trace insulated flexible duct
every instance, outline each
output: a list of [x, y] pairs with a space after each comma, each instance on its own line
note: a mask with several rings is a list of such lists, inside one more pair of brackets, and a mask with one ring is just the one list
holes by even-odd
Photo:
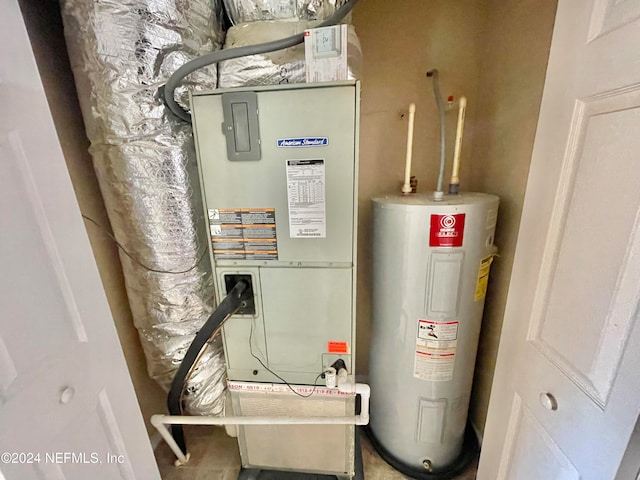
[[279, 20], [301, 20], [306, 21], [323, 20], [334, 14], [337, 9], [349, 0], [224, 0], [224, 4], [231, 21], [235, 25], [248, 22]]
[[[203, 54], [219, 48], [222, 41], [221, 6], [218, 0], [62, 0], [62, 10], [67, 44], [98, 180], [115, 237], [136, 262], [122, 254], [121, 259], [130, 306], [146, 357], [149, 374], [167, 390], [182, 359], [196, 333], [212, 310], [214, 291], [207, 251], [208, 239], [204, 219], [191, 128], [167, 115], [163, 104], [157, 95], [158, 89], [176, 69]], [[220, 414], [223, 410], [225, 368], [221, 344], [216, 342], [202, 357], [185, 390], [185, 406], [190, 413]], [[190, 75], [177, 93], [177, 101], [185, 105], [187, 88], [210, 89], [217, 87], [215, 64]]]
[[[227, 60], [254, 55], [267, 53], [288, 48], [304, 42], [304, 33], [299, 33], [288, 37], [269, 42], [256, 45], [252, 45], [211, 52], [195, 59], [183, 65], [174, 72], [166, 83], [163, 92], [164, 99], [167, 106], [175, 116], [187, 122], [191, 122], [191, 115], [178, 101], [175, 96], [177, 90], [184, 82], [187, 77], [197, 71], [213, 64]], [[349, 14], [358, 0], [350, 0], [342, 6], [330, 17], [316, 26], [318, 28], [337, 24]]]
[[[218, 63], [218, 78], [219, 88], [225, 88], [245, 86], [270, 85], [289, 83], [306, 83], [305, 44], [299, 45], [275, 52], [239, 58]], [[223, 49], [229, 49], [261, 43], [303, 32], [310, 27], [310, 23], [306, 21], [259, 21], [232, 26], [227, 32]], [[347, 38], [347, 79], [352, 80], [361, 78], [362, 65], [362, 50], [353, 25], [348, 25]]]

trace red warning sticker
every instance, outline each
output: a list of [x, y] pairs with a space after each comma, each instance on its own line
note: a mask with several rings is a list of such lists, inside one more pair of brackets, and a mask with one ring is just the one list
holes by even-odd
[[447, 214], [443, 215], [437, 214], [432, 214], [430, 222], [430, 237], [429, 246], [434, 247], [461, 247], [463, 243], [463, 239], [465, 219], [465, 213], [460, 214]]
[[345, 354], [349, 353], [348, 350], [348, 342], [344, 341], [329, 341], [327, 347], [327, 349], [328, 353], [332, 353]]

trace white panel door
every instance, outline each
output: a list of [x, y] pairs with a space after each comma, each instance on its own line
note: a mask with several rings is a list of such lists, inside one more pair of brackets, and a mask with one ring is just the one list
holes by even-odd
[[640, 294], [640, 0], [559, 0], [559, 4], [528, 185], [478, 475], [479, 480], [613, 480], [640, 411], [640, 327], [638, 323]]
[[160, 479], [159, 475], [78, 208], [19, 9], [15, 0], [4, 0], [0, 20], [0, 96], [2, 107], [0, 124], [0, 332], [0, 476], [10, 480], [43, 479], [67, 480], [106, 479]]

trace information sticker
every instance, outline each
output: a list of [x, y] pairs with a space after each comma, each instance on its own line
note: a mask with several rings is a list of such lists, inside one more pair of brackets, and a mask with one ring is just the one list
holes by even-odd
[[349, 354], [349, 349], [348, 342], [344, 341], [328, 341], [327, 346], [327, 353], [344, 354]]
[[290, 238], [326, 238], [326, 213], [325, 190], [325, 159], [310, 159], [308, 160], [287, 160], [286, 167]]
[[413, 376], [421, 380], [437, 382], [451, 380], [453, 376], [457, 344], [457, 340], [459, 321], [438, 321], [423, 319], [418, 319], [418, 325]]
[[214, 259], [278, 260], [278, 254], [275, 217], [275, 208], [244, 208], [240, 209], [208, 209], [211, 239], [213, 246]]
[[490, 267], [493, 261], [493, 254], [481, 260], [478, 275], [474, 299], [477, 301], [482, 300], [486, 295], [490, 270]]

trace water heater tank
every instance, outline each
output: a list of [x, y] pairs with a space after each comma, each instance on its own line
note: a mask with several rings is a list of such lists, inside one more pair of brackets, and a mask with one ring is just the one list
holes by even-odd
[[396, 462], [413, 469], [438, 471], [451, 465], [461, 453], [464, 436], [483, 308], [490, 266], [496, 251], [493, 241], [499, 200], [496, 196], [477, 193], [460, 193], [435, 202], [432, 194], [385, 196], [374, 199], [372, 333], [370, 356], [371, 414], [370, 430], [376, 443]]

